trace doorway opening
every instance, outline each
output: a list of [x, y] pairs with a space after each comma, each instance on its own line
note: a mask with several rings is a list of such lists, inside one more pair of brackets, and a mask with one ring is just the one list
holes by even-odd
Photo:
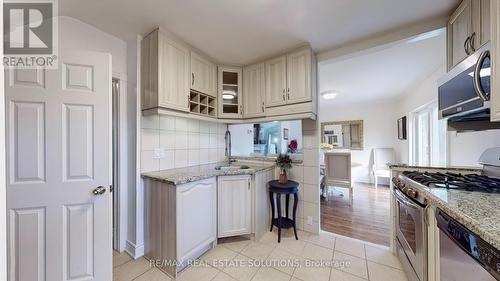
[[[414, 159], [422, 163], [434, 163], [433, 159], [441, 153], [440, 139], [431, 138], [430, 134], [437, 130], [437, 118], [433, 107], [426, 107], [416, 114], [415, 109], [429, 104], [437, 98], [437, 81], [446, 71], [446, 29], [442, 28], [401, 40], [351, 54], [320, 62], [318, 67], [319, 83], [319, 117], [321, 124], [321, 152], [320, 156], [322, 168], [322, 192], [320, 202], [320, 226], [321, 230], [385, 246], [391, 246], [392, 219], [391, 212], [390, 167], [386, 163], [400, 163], [411, 164]], [[398, 137], [398, 121], [404, 118], [410, 122], [404, 126], [410, 131]], [[418, 137], [417, 149], [412, 149], [412, 140]], [[351, 124], [361, 124], [353, 128]]]

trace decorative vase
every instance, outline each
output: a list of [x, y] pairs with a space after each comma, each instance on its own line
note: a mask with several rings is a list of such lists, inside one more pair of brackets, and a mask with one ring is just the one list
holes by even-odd
[[282, 184], [286, 184], [288, 181], [286, 170], [282, 170], [279, 176], [279, 183]]

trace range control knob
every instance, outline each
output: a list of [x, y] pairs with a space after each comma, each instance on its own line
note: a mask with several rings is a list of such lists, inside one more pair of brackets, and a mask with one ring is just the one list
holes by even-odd
[[411, 198], [417, 198], [418, 193], [416, 193], [418, 192], [410, 188], [408, 188], [407, 193]]

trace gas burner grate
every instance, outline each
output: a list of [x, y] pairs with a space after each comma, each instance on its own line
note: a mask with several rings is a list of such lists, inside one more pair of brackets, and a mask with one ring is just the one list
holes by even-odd
[[453, 189], [494, 193], [500, 192], [500, 179], [481, 175], [471, 174], [464, 175], [455, 173], [444, 173], [436, 172], [438, 173], [420, 172], [410, 172], [403, 172], [403, 175], [423, 185], [430, 187]]

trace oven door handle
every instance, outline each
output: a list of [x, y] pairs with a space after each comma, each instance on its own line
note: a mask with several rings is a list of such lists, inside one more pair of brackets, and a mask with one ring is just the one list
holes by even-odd
[[402, 192], [396, 189], [394, 189], [394, 192], [397, 200], [408, 206], [418, 210], [424, 208], [408, 199], [407, 198]]

